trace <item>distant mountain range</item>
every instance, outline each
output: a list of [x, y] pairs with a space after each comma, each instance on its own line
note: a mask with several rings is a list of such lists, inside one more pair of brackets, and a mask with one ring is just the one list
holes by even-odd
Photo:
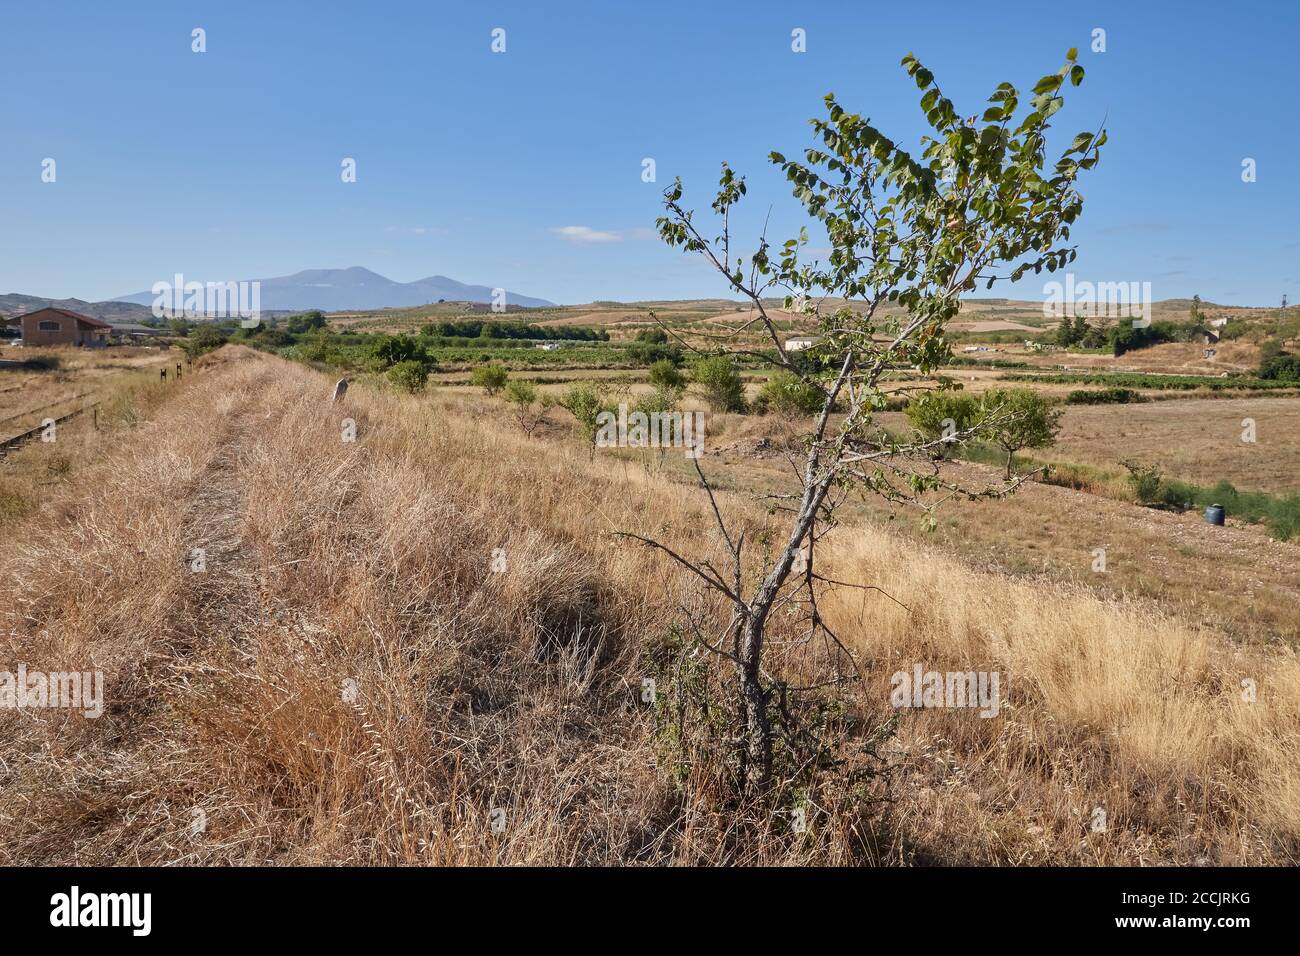
[[11, 317], [50, 307], [61, 308], [92, 316], [106, 321], [120, 323], [136, 323], [153, 317], [151, 308], [127, 303], [111, 301], [95, 303], [75, 298], [54, 299], [17, 293], [0, 294], [0, 316]]
[[[406, 308], [444, 301], [482, 303], [492, 303], [493, 289], [487, 286], [465, 284], [444, 276], [433, 276], [407, 283], [400, 283], [362, 267], [307, 270], [290, 275], [260, 280], [260, 306], [263, 312], [297, 312], [312, 309], [327, 311], [363, 311], [387, 308]], [[0, 315], [11, 316], [46, 307], [66, 308], [112, 322], [137, 322], [151, 317], [155, 295], [150, 290], [99, 302], [90, 302], [76, 298], [54, 299], [17, 293], [0, 294]], [[505, 302], [508, 307], [550, 307], [555, 303], [506, 290]]]
[[[444, 276], [437, 275], [406, 283], [397, 282], [363, 267], [355, 266], [347, 268], [306, 270], [287, 276], [260, 279], [260, 304], [263, 311], [299, 311], [311, 309], [326, 311], [360, 311], [387, 308], [404, 308], [434, 303], [440, 300], [491, 303], [493, 296], [493, 287], [465, 284]], [[505, 305], [521, 307], [547, 307], [555, 304], [542, 299], [521, 295], [506, 289]], [[119, 297], [113, 301], [151, 306], [156, 297], [152, 292], [142, 292]]]

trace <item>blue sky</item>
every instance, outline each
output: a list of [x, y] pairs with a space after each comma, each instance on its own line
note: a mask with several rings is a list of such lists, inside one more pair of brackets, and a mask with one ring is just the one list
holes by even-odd
[[[1263, 305], [1300, 301], [1300, 73], [1295, 69], [1300, 3], [1278, 0], [1232, 5], [1195, 0], [1060, 5], [992, 1], [888, 4], [861, 2], [632, 3], [242, 2], [7, 2], [0, 23], [0, 291], [100, 299], [141, 291], [177, 272], [202, 281], [268, 277], [305, 269], [362, 265], [402, 282], [435, 274], [564, 302], [724, 295], [722, 280], [652, 238], [662, 190], [678, 174], [696, 205], [706, 208], [722, 159], [749, 176], [750, 194], [736, 230], [754, 235], [771, 207], [770, 238], [792, 236], [804, 218], [766, 154], [801, 150], [828, 90], [904, 144], [922, 133], [917, 90], [897, 61], [913, 50], [965, 114], [976, 113], [1000, 80], [1026, 88], [1076, 46], [1089, 75], [1055, 119], [1062, 140], [1107, 118], [1110, 138], [1099, 167], [1087, 177], [1074, 274], [1086, 280], [1150, 281], [1156, 299], [1196, 294], [1215, 302]], [[1038, 299], [1042, 278], [981, 294]], [[207, 30], [207, 53], [190, 52], [194, 27]], [[343, 157], [357, 160], [357, 183], [339, 178]], [[641, 182], [644, 157], [655, 158], [658, 183]], [[807, 53], [791, 52], [793, 28], [806, 30]], [[57, 183], [40, 182], [45, 157], [57, 162]], [[492, 54], [490, 33], [506, 30], [506, 53]], [[1096, 27], [1106, 30], [1106, 53], [1089, 51]], [[1241, 162], [1256, 160], [1257, 182], [1242, 183]]]

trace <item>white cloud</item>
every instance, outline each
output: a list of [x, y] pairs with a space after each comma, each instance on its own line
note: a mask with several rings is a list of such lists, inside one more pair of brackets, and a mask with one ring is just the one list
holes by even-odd
[[610, 242], [621, 241], [621, 236], [613, 232], [595, 230], [587, 226], [564, 226], [562, 227], [552, 227], [549, 231], [566, 240], [577, 242]]

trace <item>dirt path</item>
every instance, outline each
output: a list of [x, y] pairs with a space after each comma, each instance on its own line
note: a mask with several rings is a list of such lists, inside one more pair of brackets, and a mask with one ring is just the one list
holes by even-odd
[[[179, 620], [188, 622], [194, 631], [180, 635], [182, 640], [192, 644], [216, 638], [234, 639], [255, 625], [265, 611], [261, 600], [258, 572], [245, 547], [243, 532], [248, 503], [240, 478], [249, 449], [257, 442], [259, 430], [267, 426], [268, 418], [261, 406], [232, 397], [230, 410], [221, 419], [222, 436], [216, 450], [195, 483], [182, 535], [191, 571]], [[269, 381], [269, 370], [256, 381]], [[243, 394], [256, 394], [261, 389], [249, 388]]]

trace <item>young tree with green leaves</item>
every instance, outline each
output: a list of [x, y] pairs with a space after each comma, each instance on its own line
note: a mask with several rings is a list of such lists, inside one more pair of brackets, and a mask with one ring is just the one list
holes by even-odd
[[188, 356], [192, 360], [208, 352], [213, 351], [226, 344], [228, 336], [213, 324], [203, 324], [195, 326], [183, 344]]
[[373, 357], [385, 369], [403, 362], [414, 361], [429, 364], [428, 354], [423, 345], [410, 335], [400, 334], [386, 337], [373, 349]]
[[291, 316], [286, 321], [286, 330], [291, 334], [302, 334], [315, 330], [325, 328], [327, 324], [327, 320], [322, 312], [318, 310], [314, 310]]
[[670, 359], [661, 359], [650, 365], [648, 371], [649, 382], [656, 387], [675, 389], [684, 389], [688, 381], [680, 370]]
[[1028, 448], [1042, 448], [1054, 444], [1063, 409], [1053, 406], [1043, 395], [1028, 389], [991, 389], [982, 396], [982, 409], [987, 419], [996, 423], [988, 428], [988, 433], [994, 442], [1006, 452], [1006, 477], [1009, 481], [1013, 476], [1013, 459], [1016, 452]]
[[[751, 307], [768, 346], [761, 355], [818, 391], [823, 403], [805, 438], [806, 455], [799, 465], [802, 489], [786, 501], [790, 525], [760, 567], [742, 563], [743, 536], [733, 534], [715, 506], [714, 514], [732, 563], [731, 574], [688, 559], [650, 538], [627, 535], [664, 551], [724, 598], [732, 611], [724, 632], [700, 643], [734, 669], [740, 742], [736, 755], [736, 785], [741, 796], [768, 792], [773, 768], [772, 700], [788, 691], [763, 670], [764, 648], [772, 609], [799, 590], [811, 630], [842, 647], [817, 613], [817, 542], [832, 524], [837, 490], [855, 486], [921, 506], [932, 525], [934, 505], [921, 500], [921, 492], [949, 485], [931, 468], [918, 469], [934, 442], [901, 443], [877, 437], [872, 414], [884, 405], [883, 377], [895, 370], [931, 375], [951, 356], [944, 326], [959, 312], [961, 296], [1004, 280], [1066, 267], [1075, 257], [1069, 233], [1084, 204], [1075, 181], [1097, 163], [1106, 132], [1080, 132], [1049, 168], [1046, 153], [1050, 122], [1063, 105], [1064, 86], [1084, 79], [1073, 49], [1061, 69], [1037, 80], [1030, 95], [1005, 82], [994, 90], [982, 115], [968, 115], [946, 97], [930, 72], [910, 53], [901, 62], [920, 90], [920, 105], [929, 129], [916, 152], [906, 150], [831, 94], [825, 100], [827, 115], [812, 120], [814, 143], [798, 160], [770, 154], [808, 213], [825, 232], [826, 260], [802, 261], [808, 230], [774, 250], [764, 235], [748, 260], [731, 257], [730, 214], [746, 193], [746, 182], [725, 163], [712, 209], [720, 225], [713, 239], [684, 200], [680, 179], [665, 192], [665, 214], [657, 223], [666, 244], [703, 257]], [[789, 359], [767, 301], [782, 293], [788, 309], [797, 301], [818, 326], [820, 340], [810, 361]], [[722, 361], [756, 351], [734, 344], [720, 349]], [[823, 300], [845, 300], [855, 305], [822, 312]], [[988, 491], [962, 494], [1006, 494], [1023, 478]], [[712, 500], [712, 489], [696, 460], [700, 481]]]
[[589, 454], [594, 457], [595, 445], [600, 426], [598, 419], [602, 411], [608, 411], [608, 402], [604, 393], [590, 382], [580, 382], [570, 386], [556, 403], [573, 415], [581, 432], [589, 443]]
[[519, 380], [511, 380], [505, 386], [504, 397], [511, 407], [516, 420], [527, 437], [531, 438], [535, 431], [539, 427], [547, 412], [556, 402], [548, 395], [540, 395], [536, 386], [532, 383]]

